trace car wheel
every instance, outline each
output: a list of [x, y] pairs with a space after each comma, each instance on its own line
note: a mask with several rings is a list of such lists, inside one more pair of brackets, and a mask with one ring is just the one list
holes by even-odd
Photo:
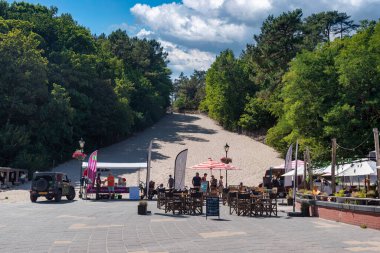
[[47, 195], [45, 196], [47, 200], [51, 200], [55, 197], [52, 195]]
[[60, 202], [62, 197], [62, 193], [63, 192], [59, 191], [55, 194], [54, 200], [55, 198], [55, 202]]
[[32, 194], [31, 193], [30, 198], [31, 202], [35, 203], [36, 202], [38, 197], [36, 195]]
[[67, 199], [71, 201], [72, 200], [75, 198], [76, 193], [74, 188], [72, 187], [70, 187], [69, 193], [70, 194], [66, 196]]

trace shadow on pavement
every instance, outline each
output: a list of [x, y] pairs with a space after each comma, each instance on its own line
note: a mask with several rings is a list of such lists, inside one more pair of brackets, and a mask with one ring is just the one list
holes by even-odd
[[60, 202], [56, 202], [53, 200], [48, 200], [40, 201], [36, 200], [38, 201], [34, 203], [37, 204], [49, 204], [56, 205], [67, 204], [77, 202], [77, 200], [70, 200], [72, 201], [66, 200], [61, 200]]
[[231, 220], [220, 218], [213, 218], [209, 220], [222, 221], [231, 221]]
[[169, 217], [182, 218], [189, 218], [189, 216], [185, 215], [176, 214], [172, 215], [174, 214], [164, 213], [154, 213], [154, 215]]

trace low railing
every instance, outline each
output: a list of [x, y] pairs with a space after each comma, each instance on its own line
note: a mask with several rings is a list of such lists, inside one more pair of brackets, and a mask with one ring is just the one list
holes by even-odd
[[380, 199], [376, 198], [366, 198], [346, 197], [331, 196], [317, 195], [305, 194], [297, 193], [296, 196], [301, 199], [305, 199], [321, 201], [327, 201], [332, 202], [349, 204], [362, 205], [373, 205], [377, 206], [380, 205]]

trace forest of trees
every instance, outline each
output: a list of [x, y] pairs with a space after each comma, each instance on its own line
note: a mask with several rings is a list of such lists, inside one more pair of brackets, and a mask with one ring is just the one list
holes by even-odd
[[270, 16], [263, 22], [260, 33], [253, 36], [253, 40], [238, 57], [229, 48], [220, 53], [207, 71], [196, 71], [189, 77], [182, 74], [172, 83], [166, 54], [158, 41], [129, 37], [125, 31], [117, 30], [108, 35], [92, 35], [90, 31], [77, 23], [69, 14], [58, 15], [58, 8], [24, 3], [10, 3], [0, 0], [0, 153], [0, 165], [35, 170], [47, 169], [55, 163], [67, 160], [78, 146], [77, 142], [82, 136], [91, 150], [116, 142], [157, 122], [165, 113], [172, 100], [177, 109], [202, 110], [228, 130], [265, 131], [267, 143], [282, 153], [286, 152], [287, 147], [298, 139], [302, 149], [306, 146], [310, 147], [313, 160], [328, 160], [331, 138], [336, 138], [340, 147], [347, 147], [338, 150], [338, 157], [363, 156], [373, 149], [372, 128], [380, 126], [380, 23], [373, 21], [363, 21], [356, 25], [347, 14], [334, 11], [315, 13], [303, 19], [302, 9], [286, 12], [276, 17]]
[[7, 166], [37, 170], [46, 169], [52, 166], [54, 160], [56, 163], [68, 159], [78, 146], [78, 141], [82, 136], [89, 150], [113, 143], [141, 130], [159, 120], [165, 113], [170, 103], [170, 98], [173, 88], [167, 63], [167, 55], [157, 41], [129, 37], [125, 31], [117, 30], [107, 36], [103, 34], [99, 36], [92, 35], [89, 30], [81, 26], [68, 14], [57, 15], [57, 8], [15, 2], [11, 4], [0, 0], [0, 157], [0, 166]]
[[[236, 56], [228, 49], [220, 53], [206, 74], [204, 99], [200, 103], [200, 108], [227, 129], [233, 131], [241, 130], [266, 132], [266, 142], [284, 154], [290, 144], [298, 139], [302, 150], [307, 146], [311, 149], [312, 158], [316, 161], [330, 160], [331, 138], [336, 138], [339, 145], [347, 149], [338, 149], [338, 156], [343, 159], [355, 156], [365, 156], [374, 146], [372, 128], [380, 126], [380, 24], [373, 21], [361, 21], [360, 25], [354, 23], [346, 13], [340, 13], [336, 11], [322, 12], [303, 18], [302, 10], [297, 10], [283, 13], [277, 17], [270, 16], [263, 22], [260, 34], [254, 36], [254, 41], [246, 47], [240, 56]], [[181, 91], [181, 85], [177, 85], [177, 90]], [[187, 93], [180, 92], [179, 98]], [[187, 101], [186, 97], [181, 100]]]

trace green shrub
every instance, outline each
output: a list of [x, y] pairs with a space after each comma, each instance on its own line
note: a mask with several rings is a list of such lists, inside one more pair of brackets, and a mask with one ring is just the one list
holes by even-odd
[[369, 190], [366, 195], [368, 198], [375, 198], [377, 194], [376, 193], [374, 190]]
[[286, 197], [288, 199], [293, 199], [293, 189], [289, 189], [288, 193]]
[[344, 197], [345, 196], [344, 192], [346, 191], [342, 189], [342, 190], [339, 191], [335, 193], [334, 192], [334, 196], [339, 197]]

